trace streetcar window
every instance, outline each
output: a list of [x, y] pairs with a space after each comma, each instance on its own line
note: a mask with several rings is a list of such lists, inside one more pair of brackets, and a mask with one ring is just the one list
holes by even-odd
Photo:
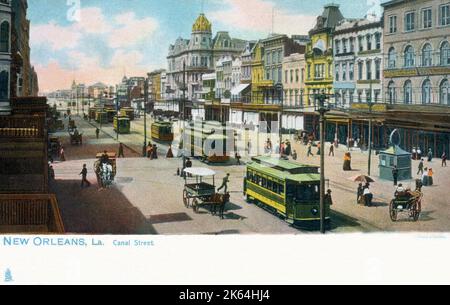
[[267, 189], [272, 190], [273, 190], [273, 182], [270, 180], [268, 180], [267, 183]]
[[262, 186], [263, 188], [267, 188], [267, 179], [266, 178], [262, 178]]
[[284, 194], [284, 185], [280, 184], [279, 187], [279, 194]]

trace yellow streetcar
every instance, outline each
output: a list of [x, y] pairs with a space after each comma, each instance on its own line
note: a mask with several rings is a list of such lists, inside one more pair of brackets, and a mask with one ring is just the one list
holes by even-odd
[[174, 136], [172, 124], [171, 122], [160, 121], [154, 122], [151, 127], [151, 136], [153, 140], [165, 142], [171, 142], [174, 140]]
[[114, 131], [119, 133], [120, 134], [129, 134], [131, 125], [130, 124], [130, 120], [128, 117], [120, 116], [119, 117], [115, 116], [114, 118], [113, 127], [114, 127]]
[[[274, 214], [280, 216], [297, 227], [310, 229], [319, 227], [320, 221], [320, 179], [319, 168], [315, 166], [305, 165], [294, 162], [276, 159], [269, 157], [254, 157], [247, 167], [246, 177], [244, 179], [244, 192], [249, 202], [253, 202]], [[326, 202], [325, 213], [325, 219], [328, 227], [330, 223], [330, 206], [331, 202]]]
[[186, 129], [184, 137], [186, 141], [185, 147], [187, 152], [193, 156], [211, 163], [227, 163], [230, 159], [230, 152], [234, 151], [234, 130], [225, 126], [219, 122], [211, 121], [206, 121], [202, 122], [195, 122], [190, 124]]

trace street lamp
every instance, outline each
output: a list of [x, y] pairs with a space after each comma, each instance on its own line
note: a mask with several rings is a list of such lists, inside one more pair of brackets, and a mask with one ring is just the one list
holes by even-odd
[[147, 109], [149, 90], [149, 78], [147, 77], [144, 83], [144, 127], [144, 140], [143, 153], [143, 157], [146, 157], [147, 137]]
[[119, 129], [120, 131], [119, 124], [119, 102], [118, 89], [118, 85], [116, 85], [115, 103], [116, 109], [116, 140], [119, 141]]
[[316, 97], [319, 103], [317, 109], [320, 115], [320, 231], [322, 234], [326, 234], [325, 219], [326, 208], [325, 205], [325, 148], [324, 150], [325, 142], [325, 124], [326, 120], [324, 115], [331, 110], [327, 107], [325, 107], [325, 101], [329, 98], [325, 94], [323, 90], [321, 91], [323, 92]]
[[369, 137], [368, 142], [369, 140], [368, 147], [369, 151], [368, 152], [369, 156], [368, 157], [368, 176], [372, 175], [371, 174], [372, 151], [372, 109], [373, 105], [372, 94], [372, 83], [370, 83], [370, 92], [368, 100], [369, 114]]
[[284, 99], [283, 95], [284, 91], [283, 84], [281, 83], [277, 83], [276, 86], [276, 90], [277, 90], [279, 94], [280, 104], [281, 108], [280, 106], [279, 125], [279, 151], [281, 156], [281, 147], [283, 134], [282, 129], [282, 122], [283, 114], [284, 108], [283, 110], [284, 104], [283, 106]]

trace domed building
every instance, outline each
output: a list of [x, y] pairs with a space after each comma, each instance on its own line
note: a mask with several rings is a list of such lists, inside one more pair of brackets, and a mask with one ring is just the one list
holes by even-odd
[[186, 115], [191, 115], [195, 116], [189, 108], [197, 109], [203, 107], [198, 101], [202, 93], [202, 75], [215, 72], [215, 63], [221, 58], [225, 56], [239, 56], [241, 52], [245, 49], [246, 41], [238, 39], [231, 38], [228, 32], [221, 31], [216, 34], [213, 39], [212, 24], [202, 12], [196, 20], [193, 25], [190, 39], [178, 38], [169, 48], [167, 78], [167, 89], [166, 87], [167, 98], [176, 103], [183, 97], [183, 65], [185, 65], [186, 71], [185, 79], [186, 83], [186, 99], [192, 103], [187, 103], [187, 107], [185, 110]]

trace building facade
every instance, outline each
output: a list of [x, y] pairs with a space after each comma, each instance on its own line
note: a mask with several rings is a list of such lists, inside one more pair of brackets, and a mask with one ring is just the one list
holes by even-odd
[[11, 110], [10, 105], [10, 81], [12, 56], [11, 55], [11, 13], [12, 15], [11, 5], [10, 1], [0, 1], [0, 115], [9, 115]]
[[306, 60], [306, 79], [305, 83], [306, 91], [306, 97], [307, 105], [313, 105], [317, 94], [324, 92], [331, 95], [333, 92], [333, 33], [337, 24], [344, 19], [338, 5], [331, 4], [326, 6], [325, 6], [323, 14], [317, 18], [317, 22], [313, 30], [311, 30], [309, 34], [312, 41], [307, 45]]
[[433, 104], [450, 105], [449, 85], [450, 63], [450, 41], [449, 37], [450, 25], [450, 2], [442, 0], [425, 0], [423, 1], [391, 1], [385, 4], [384, 32], [385, 78], [384, 86], [386, 101], [392, 104], [398, 103], [403, 104]]
[[381, 22], [374, 17], [355, 20], [343, 20], [340, 24], [336, 26], [334, 34], [334, 85], [335, 101], [338, 107], [348, 108], [354, 103], [383, 103], [382, 86], [383, 53], [382, 26]]

